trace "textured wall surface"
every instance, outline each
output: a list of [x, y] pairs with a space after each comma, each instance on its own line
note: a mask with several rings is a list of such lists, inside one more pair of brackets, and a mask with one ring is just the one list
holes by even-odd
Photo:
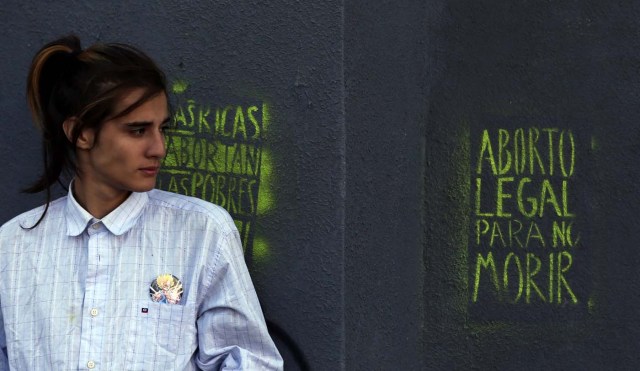
[[368, 1], [345, 2], [345, 91], [347, 167], [346, 176], [345, 302], [346, 370], [417, 370], [422, 368], [421, 346], [423, 317], [425, 313], [422, 306], [422, 250], [414, 247], [422, 245], [422, 202], [424, 143], [424, 126], [427, 103], [425, 97], [425, 5], [418, 2], [381, 2], [373, 7]]
[[76, 32], [87, 45], [97, 41], [121, 41], [138, 45], [156, 59], [169, 75], [177, 127], [168, 140], [168, 155], [157, 187], [221, 203], [232, 213], [244, 239], [246, 260], [288, 370], [305, 368], [295, 358], [303, 354], [313, 370], [526, 369], [637, 369], [640, 328], [635, 314], [639, 239], [637, 229], [640, 120], [640, 8], [631, 3], [594, 1], [572, 2], [453, 1], [305, 2], [157, 1], [152, 4], [61, 1], [44, 6], [10, 0], [0, 10], [4, 32], [0, 39], [0, 108], [4, 115], [0, 152], [4, 166], [0, 184], [5, 200], [0, 211], [0, 223], [42, 202], [42, 198], [18, 194], [41, 169], [37, 133], [30, 121], [24, 98], [24, 82], [31, 57], [42, 44], [67, 32]]
[[639, 86], [638, 8], [628, 3], [570, 2], [442, 1], [433, 3], [428, 22], [431, 69], [426, 161], [425, 327], [424, 364], [437, 369], [637, 369], [639, 330], [635, 316], [639, 235], [637, 231], [638, 192]]
[[[344, 134], [342, 67], [342, 5], [331, 1], [320, 4], [293, 2], [168, 1], [142, 2], [83, 2], [63, 1], [42, 6], [32, 2], [10, 1], [3, 3], [0, 16], [5, 31], [0, 38], [1, 61], [0, 108], [4, 114], [3, 127], [6, 133], [0, 140], [0, 154], [4, 161], [1, 184], [5, 199], [0, 215], [3, 222], [19, 212], [41, 203], [44, 198], [19, 194], [19, 189], [33, 180], [40, 169], [40, 152], [37, 133], [30, 121], [24, 96], [26, 75], [31, 58], [44, 43], [69, 32], [78, 34], [86, 47], [96, 41], [133, 43], [143, 49], [164, 68], [172, 84], [174, 109], [179, 116], [179, 132], [171, 135], [168, 163], [161, 177], [161, 188], [201, 197], [224, 204], [236, 216], [239, 226], [246, 227], [242, 222], [251, 222], [245, 240], [246, 256], [266, 317], [285, 332], [303, 352], [314, 369], [340, 369], [344, 357], [343, 308]], [[202, 156], [211, 145], [227, 151], [229, 156], [207, 158], [210, 166], [203, 166]], [[297, 368], [290, 348], [280, 339], [276, 339], [291, 370]], [[212, 177], [223, 187], [214, 192], [201, 186]], [[224, 136], [235, 131], [241, 135], [232, 138]], [[226, 108], [226, 121], [220, 118]], [[216, 119], [227, 126], [216, 126]], [[243, 127], [248, 138], [243, 138]]]

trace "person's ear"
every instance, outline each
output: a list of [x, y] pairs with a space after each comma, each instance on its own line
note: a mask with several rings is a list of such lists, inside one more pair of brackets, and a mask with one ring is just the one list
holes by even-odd
[[[95, 135], [95, 131], [91, 128], [87, 128], [81, 130], [80, 134], [75, 144], [75, 147], [81, 149], [85, 149], [87, 150], [92, 148], [94, 143]], [[68, 117], [63, 123], [63, 130], [69, 142], [73, 142], [73, 133], [75, 126], [79, 124], [79, 120], [75, 117]]]

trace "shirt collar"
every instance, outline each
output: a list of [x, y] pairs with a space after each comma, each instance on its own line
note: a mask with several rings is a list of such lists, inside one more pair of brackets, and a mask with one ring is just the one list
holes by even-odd
[[[132, 192], [130, 196], [120, 205], [106, 216], [100, 220], [107, 229], [115, 235], [121, 235], [127, 232], [135, 223], [142, 212], [148, 200], [148, 196], [146, 192], [140, 193], [136, 192]], [[66, 205], [67, 236], [77, 236], [84, 232], [90, 222], [95, 219], [92, 215], [87, 212], [75, 199], [72, 192], [72, 183], [69, 188]]]

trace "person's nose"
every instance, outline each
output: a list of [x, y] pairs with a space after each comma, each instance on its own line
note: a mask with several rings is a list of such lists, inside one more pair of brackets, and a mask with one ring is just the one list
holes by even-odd
[[162, 159], [166, 156], [165, 137], [163, 131], [155, 131], [151, 139], [151, 143], [149, 145], [148, 152], [148, 156], [157, 158]]

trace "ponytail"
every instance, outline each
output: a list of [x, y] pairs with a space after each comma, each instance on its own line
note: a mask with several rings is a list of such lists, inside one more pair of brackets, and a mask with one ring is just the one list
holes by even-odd
[[70, 104], [59, 101], [73, 97], [64, 97], [64, 95], [73, 95], [73, 90], [67, 81], [79, 66], [76, 56], [81, 52], [80, 40], [75, 36], [67, 36], [46, 45], [37, 53], [32, 62], [27, 81], [27, 100], [34, 122], [41, 132], [42, 136], [44, 172], [36, 182], [22, 191], [29, 193], [36, 193], [47, 190], [47, 205], [50, 201], [50, 189], [52, 185], [59, 181], [63, 171], [75, 166], [72, 143], [68, 141], [63, 130], [63, 121], [72, 114]]
[[67, 37], [57, 40], [46, 45], [37, 53], [32, 62], [29, 73], [27, 83], [27, 99], [34, 121], [39, 128], [45, 132], [46, 128], [45, 117], [48, 113], [44, 110], [51, 97], [52, 90], [61, 82], [59, 80], [63, 78], [65, 70], [68, 70], [75, 57], [80, 51], [80, 42], [78, 38], [74, 36], [67, 36]]

